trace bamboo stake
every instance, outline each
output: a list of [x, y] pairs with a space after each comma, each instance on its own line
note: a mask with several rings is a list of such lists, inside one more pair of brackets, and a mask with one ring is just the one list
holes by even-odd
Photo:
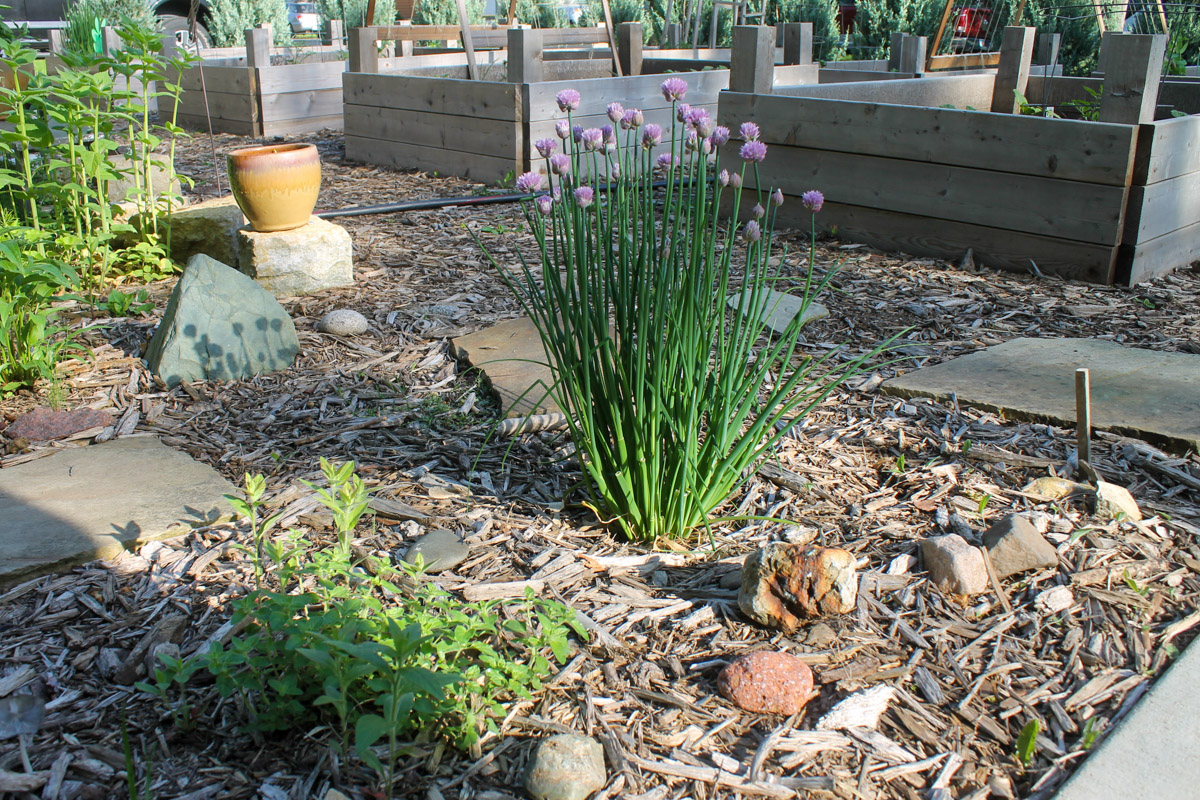
[[954, 0], [947, 0], [932, 47], [929, 48], [926, 66], [926, 71], [931, 71], [934, 57], [938, 54], [946, 28], [953, 10], [953, 6]]
[[468, 72], [470, 80], [478, 80], [478, 74], [473, 45], [472, 35], [465, 5], [465, 0], [456, 0], [457, 9], [460, 22], [461, 34], [468, 65]]
[[614, 71], [617, 77], [623, 77], [623, 72], [621, 67], [612, 19], [611, 11], [609, 0], [602, 0], [602, 5], [611, 52]]
[[1088, 368], [1080, 368], [1075, 371], [1076, 408], [1077, 426], [1077, 452], [1079, 461], [1090, 463], [1090, 426], [1091, 419], [1090, 398], [1090, 374]]
[[1100, 33], [1102, 34], [1106, 32], [1106, 25], [1103, 14], [1102, 0], [1093, 0], [1092, 4], [1097, 21]]

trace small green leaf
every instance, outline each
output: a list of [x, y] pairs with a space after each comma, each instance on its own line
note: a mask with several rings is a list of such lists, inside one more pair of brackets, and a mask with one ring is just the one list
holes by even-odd
[[1024, 726], [1018, 737], [1016, 745], [1016, 754], [1018, 759], [1023, 766], [1028, 767], [1031, 762], [1036, 751], [1037, 737], [1040, 732], [1040, 723], [1035, 719]]

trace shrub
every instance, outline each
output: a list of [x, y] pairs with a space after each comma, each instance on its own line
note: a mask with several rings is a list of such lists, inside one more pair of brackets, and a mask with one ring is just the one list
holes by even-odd
[[[801, 353], [798, 321], [773, 341], [764, 320], [772, 288], [783, 278], [786, 259], [771, 260], [773, 222], [784, 197], [741, 186], [758, 185], [758, 164], [767, 154], [754, 126], [743, 126], [742, 164], [724, 168], [718, 154], [730, 131], [714, 126], [706, 112], [691, 111], [667, 133], [614, 104], [608, 112], [626, 131], [585, 130], [575, 145], [569, 112], [579, 107], [579, 93], [567, 90], [559, 94], [559, 106], [569, 113], [559, 136], [568, 153], [557, 153], [558, 140], [537, 141], [557, 190], [525, 204], [526, 217], [540, 248], [535, 262], [513, 272], [493, 263], [539, 331], [553, 377], [552, 396], [566, 414], [591, 504], [632, 538], [645, 541], [684, 535], [710, 523], [710, 514], [739, 488], [794, 425], [873, 352], [840, 363], [828, 354], [817, 360]], [[801, 301], [805, 310], [832, 275], [815, 276], [811, 252]], [[719, 207], [727, 202], [736, 221], [744, 203], [755, 202], [754, 218], [743, 225], [720, 223]], [[686, 81], [670, 77], [661, 88], [680, 117]], [[517, 180], [518, 189], [540, 193], [543, 177], [530, 171]], [[655, 169], [665, 184], [662, 204], [656, 200]], [[659, 143], [671, 149], [655, 158], [651, 149]], [[821, 206], [816, 193], [805, 201], [814, 210]]]
[[784, 0], [779, 5], [769, 7], [771, 24], [781, 24], [785, 22], [807, 22], [813, 24], [813, 59], [820, 61], [836, 61], [846, 52], [842, 46], [838, 18], [838, 4], [829, 0]]
[[244, 45], [245, 39], [244, 30], [266, 24], [271, 25], [274, 44], [278, 46], [291, 45], [292, 37], [285, 0], [212, 0], [210, 7], [209, 32], [216, 47], [231, 47]]
[[[347, 29], [366, 26], [365, 19], [368, 6], [368, 0], [318, 0], [318, 7], [325, 20], [342, 20]], [[391, 25], [396, 19], [396, 5], [395, 0], [379, 0], [376, 4], [374, 18], [370, 25]]]
[[[455, 0], [421, 0], [416, 5], [413, 12], [412, 21], [414, 25], [456, 25], [460, 23]], [[484, 4], [483, 0], [467, 0], [466, 5], [468, 20], [469, 24], [481, 24], [483, 20]]]
[[78, 289], [78, 277], [73, 269], [38, 252], [37, 245], [24, 237], [29, 231], [7, 227], [0, 234], [3, 238], [0, 242], [0, 397], [22, 388], [32, 388], [39, 379], [53, 379], [60, 354], [68, 344], [64, 329], [56, 324], [57, 312], [52, 305], [61, 293]]
[[66, 28], [64, 32], [64, 48], [79, 52], [102, 53], [102, 28], [106, 26], [120, 27], [137, 26], [150, 29], [157, 29], [158, 21], [152, 6], [147, 0], [74, 0], [67, 8], [65, 14]]

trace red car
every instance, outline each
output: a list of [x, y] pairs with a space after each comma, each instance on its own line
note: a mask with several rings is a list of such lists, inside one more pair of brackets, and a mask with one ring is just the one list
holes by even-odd
[[956, 10], [953, 33], [952, 50], [956, 52], [973, 51], [981, 51], [987, 49], [987, 42], [984, 37], [989, 33], [992, 9], [984, 7], [963, 7]]

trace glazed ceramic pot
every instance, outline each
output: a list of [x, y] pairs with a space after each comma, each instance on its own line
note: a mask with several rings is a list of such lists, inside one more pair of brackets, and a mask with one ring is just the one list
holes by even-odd
[[228, 175], [235, 200], [255, 231], [266, 232], [289, 230], [307, 224], [317, 201], [321, 179], [319, 153], [313, 144], [296, 143], [260, 146], [236, 150], [228, 154]]

